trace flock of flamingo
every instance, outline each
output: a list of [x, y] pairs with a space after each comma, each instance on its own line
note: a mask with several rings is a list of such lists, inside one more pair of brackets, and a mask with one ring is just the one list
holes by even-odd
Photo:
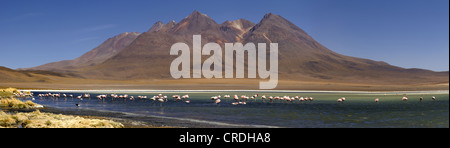
[[[311, 102], [315, 99], [312, 97], [306, 97], [296, 96], [292, 97], [288, 96], [269, 96], [263, 95], [259, 98], [263, 102], [268, 101], [271, 103], [275, 101], [278, 102], [290, 103], [297, 102], [304, 103]], [[239, 96], [237, 95], [233, 95], [231, 105], [243, 105], [247, 104], [247, 102], [251, 101], [255, 102], [259, 95], [255, 94], [250, 96], [244, 95]], [[125, 94], [124, 95], [110, 94], [109, 96], [113, 99], [128, 99], [133, 101], [137, 98], [142, 99], [147, 99], [147, 96], [138, 96], [136, 97]], [[189, 95], [172, 95], [172, 101], [179, 102], [183, 102], [188, 104], [192, 102], [189, 100]], [[37, 97], [62, 97], [66, 98], [69, 97], [74, 98], [75, 96], [72, 94], [66, 95], [68, 94], [58, 94], [47, 93], [43, 94], [38, 94]], [[221, 95], [217, 95], [211, 97], [212, 102], [216, 104], [222, 103], [222, 99], [227, 99], [231, 98], [231, 95], [225, 95], [222, 97]], [[169, 101], [168, 97], [162, 94], [157, 95], [152, 97], [148, 100], [157, 101], [163, 103]], [[84, 98], [91, 98], [90, 94], [84, 94], [75, 97], [81, 101]], [[103, 94], [95, 96], [97, 99], [102, 100], [106, 99], [109, 95]], [[345, 97], [342, 97], [336, 100], [340, 103], [347, 101]], [[408, 101], [408, 97], [404, 96], [401, 100], [405, 102]], [[380, 100], [379, 98], [375, 98], [374, 102], [378, 103]], [[432, 96], [431, 100], [435, 101], [437, 97]], [[418, 98], [422, 103], [423, 97]], [[75, 105], [79, 106], [78, 104]]]

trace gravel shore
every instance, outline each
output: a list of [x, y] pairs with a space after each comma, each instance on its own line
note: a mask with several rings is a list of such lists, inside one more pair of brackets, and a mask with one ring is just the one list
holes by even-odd
[[89, 118], [98, 119], [104, 119], [111, 120], [122, 123], [126, 128], [229, 128], [248, 127], [244, 125], [222, 125], [206, 123], [195, 121], [191, 121], [179, 119], [173, 119], [169, 117], [162, 117], [133, 114], [119, 112], [101, 111], [81, 109], [76, 111], [72, 110], [67, 110], [51, 107], [45, 107], [44, 109], [40, 109], [41, 112], [45, 112], [57, 114], [70, 115], [80, 116]]

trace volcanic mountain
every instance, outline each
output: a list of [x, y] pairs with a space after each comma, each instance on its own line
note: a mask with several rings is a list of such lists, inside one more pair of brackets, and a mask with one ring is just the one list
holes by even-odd
[[[436, 72], [419, 69], [406, 69], [390, 65], [384, 62], [370, 60], [342, 55], [330, 50], [316, 41], [303, 30], [283, 17], [270, 13], [265, 15], [258, 25], [244, 19], [229, 21], [219, 24], [208, 16], [197, 11], [195, 11], [177, 24], [174, 20], [166, 24], [159, 22], [155, 23], [148, 31], [141, 34], [135, 33], [120, 35], [106, 41], [102, 45], [74, 60], [47, 64], [32, 69], [56, 71], [61, 71], [91, 79], [116, 80], [141, 80], [166, 79], [173, 80], [169, 71], [170, 64], [178, 56], [170, 56], [169, 52], [172, 45], [178, 42], [183, 42], [190, 46], [192, 52], [193, 35], [202, 35], [202, 45], [211, 42], [218, 43], [224, 49], [224, 43], [231, 43], [240, 42], [244, 44], [249, 43], [279, 43], [279, 79], [289, 81], [307, 81], [372, 84], [411, 84], [448, 83], [448, 72]], [[115, 45], [119, 40], [114, 38], [121, 38], [123, 44]], [[203, 61], [210, 56], [202, 56]], [[245, 76], [247, 77], [247, 70]]]

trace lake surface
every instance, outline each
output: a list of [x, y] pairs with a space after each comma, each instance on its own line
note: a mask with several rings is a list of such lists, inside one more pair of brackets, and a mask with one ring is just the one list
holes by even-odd
[[[85, 93], [57, 91], [49, 93], [73, 94], [75, 97], [40, 97], [36, 95], [50, 92], [34, 91], [34, 102], [46, 106], [67, 110], [90, 110], [127, 113], [133, 115], [165, 118], [189, 122], [195, 122], [213, 124], [219, 127], [241, 126], [248, 127], [281, 127], [304, 128], [344, 128], [387, 127], [397, 128], [410, 127], [432, 127], [449, 128], [449, 96], [448, 92], [441, 94], [418, 93], [412, 94], [406, 94], [409, 98], [406, 102], [401, 100], [405, 94], [389, 93], [359, 93], [337, 92], [266, 92], [262, 91], [254, 92], [249, 91], [241, 92], [233, 92], [229, 91], [223, 92], [191, 92], [187, 91], [179, 92], [174, 91], [166, 92], [126, 92], [130, 96], [134, 96], [135, 100], [125, 99], [114, 99], [109, 96], [113, 93], [120, 95], [126, 94], [119, 92], [89, 92], [92, 97], [81, 100], [76, 97]], [[235, 101], [231, 98], [226, 99], [222, 97], [220, 104], [216, 104], [210, 98], [217, 95], [236, 95], [244, 95], [251, 96], [255, 94], [259, 94], [256, 100], [248, 99], [246, 105], [231, 105]], [[289, 102], [278, 100], [271, 102], [267, 99], [261, 100], [261, 95], [272, 96], [289, 96], [314, 97], [314, 101], [295, 101]], [[191, 103], [173, 101], [171, 97], [176, 94], [181, 96], [189, 94]], [[150, 100], [151, 96], [156, 96], [161, 93], [168, 97], [168, 101], [162, 103]], [[108, 94], [107, 98], [100, 100], [95, 97], [101, 94]], [[336, 102], [341, 97], [347, 98], [344, 102]], [[138, 95], [147, 96], [147, 99], [138, 99]], [[374, 98], [379, 98], [379, 103], [374, 102]], [[436, 101], [431, 100], [432, 95], [436, 97]], [[418, 101], [422, 95], [424, 100]], [[80, 104], [79, 108], [74, 104]]]

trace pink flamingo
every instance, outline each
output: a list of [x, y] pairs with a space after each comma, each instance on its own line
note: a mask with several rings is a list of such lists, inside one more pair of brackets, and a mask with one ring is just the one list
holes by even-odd
[[186, 95], [182, 96], [182, 99], [187, 101], [184, 102], [189, 103], [190, 103], [189, 96], [190, 95]]
[[407, 97], [403, 97], [402, 100], [403, 101], [407, 101], [409, 99]]
[[379, 102], [379, 98], [377, 98], [376, 97], [375, 102]]
[[264, 102], [266, 98], [266, 96], [264, 94], [262, 97], [261, 95], [262, 102]]

